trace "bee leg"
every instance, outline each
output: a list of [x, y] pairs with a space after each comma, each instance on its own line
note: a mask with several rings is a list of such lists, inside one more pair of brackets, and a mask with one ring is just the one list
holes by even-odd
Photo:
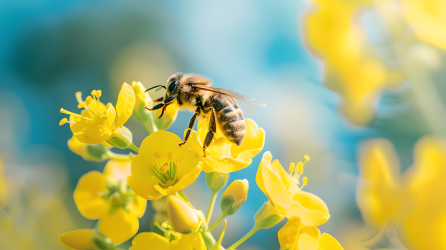
[[216, 133], [216, 125], [215, 116], [212, 108], [211, 110], [211, 115], [209, 125], [209, 129], [203, 144], [203, 153], [204, 153], [203, 157], [206, 157], [205, 149], [206, 151], [206, 149], [212, 141], [214, 136], [214, 133]]
[[192, 129], [195, 123], [197, 116], [201, 115], [200, 114], [200, 107], [198, 107], [195, 112], [190, 121], [189, 120], [188, 130], [185, 137], [184, 142], [180, 143], [179, 145], [180, 147], [186, 143], [190, 135]]
[[152, 108], [145, 107], [145, 109], [149, 110], [150, 111], [156, 110], [164, 107], [164, 103], [159, 103], [161, 104], [158, 104]]

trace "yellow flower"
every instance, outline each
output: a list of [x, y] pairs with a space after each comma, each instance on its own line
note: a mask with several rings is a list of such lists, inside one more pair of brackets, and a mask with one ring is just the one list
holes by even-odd
[[279, 214], [284, 214], [287, 218], [296, 217], [300, 217], [304, 225], [313, 226], [317, 226], [326, 222], [330, 217], [328, 209], [324, 201], [315, 195], [301, 190], [306, 185], [307, 181], [306, 177], [303, 178], [303, 184], [300, 188], [298, 185], [300, 176], [303, 172], [303, 164], [310, 159], [306, 155], [304, 162], [299, 162], [296, 167], [292, 162], [288, 173], [287, 173], [277, 159], [272, 162], [272, 156], [269, 151], [264, 154], [256, 176], [256, 181], [259, 188], [263, 191]]
[[360, 5], [371, 1], [365, 0], [363, 1], [318, 1], [319, 3], [308, 16], [306, 20], [306, 29], [308, 45], [321, 59], [325, 61], [325, 71], [326, 79], [324, 82], [327, 88], [339, 93], [342, 97], [339, 109], [343, 115], [356, 125], [362, 125], [366, 124], [373, 118], [374, 114], [373, 104], [381, 92], [386, 87], [395, 87], [401, 78], [400, 72], [387, 72], [385, 63], [378, 59], [372, 56], [368, 52], [370, 49], [366, 47], [367, 42], [356, 20], [359, 14], [357, 10]]
[[145, 250], [149, 249], [170, 250], [188, 250], [192, 249], [197, 250], [205, 250], [207, 249], [201, 234], [187, 234], [181, 235], [180, 239], [176, 239], [172, 241], [158, 234], [151, 232], [145, 232], [139, 234], [134, 237], [132, 244], [133, 246], [128, 250]]
[[81, 177], [74, 192], [74, 200], [81, 214], [88, 219], [99, 219], [98, 227], [100, 232], [112, 240], [115, 245], [120, 244], [134, 235], [137, 231], [139, 227], [139, 223], [138, 219], [144, 214], [146, 206], [146, 201], [132, 192], [126, 184], [126, 179], [130, 174], [130, 162], [116, 161], [109, 161], [106, 166], [103, 174], [96, 171], [92, 171]]
[[243, 205], [247, 198], [249, 186], [249, 182], [245, 179], [243, 180], [236, 180], [231, 183], [226, 189], [221, 196], [221, 208], [223, 213], [227, 215], [231, 215], [235, 214], [238, 209]]
[[442, 0], [431, 0], [427, 1], [411, 0], [404, 0], [402, 3], [403, 10], [402, 8], [403, 15], [407, 22], [412, 25], [415, 32], [419, 37], [419, 38], [440, 48], [446, 50], [446, 35], [444, 31], [446, 28], [446, 2]]
[[[217, 131], [214, 135], [213, 140], [206, 150], [206, 157], [202, 157], [203, 163], [203, 171], [207, 173], [215, 171], [225, 173], [234, 172], [247, 167], [251, 164], [253, 158], [263, 149], [265, 137], [265, 133], [263, 129], [258, 127], [254, 121], [250, 119], [245, 119], [246, 129], [246, 136], [241, 146], [238, 146], [228, 140], [223, 134], [218, 124], [217, 127]], [[208, 123], [205, 119], [201, 119], [198, 123], [197, 130], [199, 132], [192, 131], [186, 146], [197, 155], [202, 156], [203, 154], [203, 142], [208, 131]]]
[[80, 115], [63, 109], [60, 110], [61, 113], [70, 114], [70, 122], [65, 117], [58, 125], [62, 125], [68, 122], [74, 136], [82, 143], [94, 144], [98, 144], [112, 138], [110, 138], [114, 132], [119, 132], [118, 129], [121, 128], [131, 115], [135, 104], [135, 95], [130, 85], [126, 83], [124, 83], [118, 96], [116, 108], [110, 103], [106, 105], [99, 101], [99, 97], [101, 96], [101, 91], [92, 90], [92, 96], [88, 96], [84, 102], [82, 99], [81, 92], [76, 92], [76, 97], [79, 103], [78, 108], [83, 109]]
[[99, 234], [95, 230], [89, 229], [79, 229], [64, 233], [59, 235], [59, 241], [62, 245], [68, 249], [73, 250], [87, 250], [94, 249], [115, 250], [113, 242], [109, 239]]
[[441, 198], [446, 195], [446, 185], [444, 181], [446, 160], [446, 142], [427, 135], [420, 139], [416, 144], [414, 152], [414, 165], [408, 169], [400, 181], [398, 162], [391, 144], [383, 139], [375, 140], [367, 143], [360, 161], [361, 172], [357, 195], [358, 203], [366, 223], [374, 227], [387, 225], [396, 227], [398, 234], [409, 249], [446, 249], [446, 241], [444, 237], [444, 227], [446, 219], [446, 200]]
[[360, 160], [360, 177], [357, 192], [357, 202], [363, 216], [364, 221], [373, 228], [380, 229], [386, 225], [398, 212], [399, 205], [401, 196], [401, 192], [399, 176], [399, 168], [398, 161], [395, 156], [396, 154], [392, 146], [387, 140], [381, 139], [371, 141], [364, 145]]
[[0, 160], [0, 208], [2, 208], [6, 205], [9, 195], [9, 187], [8, 187], [6, 179], [4, 175], [4, 169], [3, 164], [1, 158]]
[[146, 88], [142, 84], [141, 82], [132, 82], [132, 87], [135, 93], [136, 97], [136, 103], [134, 109], [135, 118], [139, 121], [149, 125], [154, 131], [161, 130], [165, 130], [169, 128], [173, 123], [176, 119], [179, 109], [179, 105], [175, 102], [171, 104], [162, 112], [163, 109], [159, 109], [154, 111], [149, 111], [144, 108], [146, 107], [150, 108], [154, 106], [154, 101], [152, 100], [147, 92], [145, 92]]
[[306, 226], [301, 223], [300, 219], [296, 217], [292, 217], [278, 232], [278, 237], [281, 249], [288, 250], [343, 250], [342, 246], [341, 246], [337, 240], [330, 235], [325, 233], [321, 235], [319, 229], [315, 227]]
[[139, 154], [135, 156], [132, 162], [131, 174], [128, 178], [128, 184], [133, 191], [140, 196], [148, 200], [156, 200], [166, 195], [174, 194], [193, 183], [197, 178], [201, 171], [200, 160], [200, 156], [195, 155], [184, 147], [180, 148], [178, 145], [182, 142], [180, 138], [174, 134], [166, 131], [157, 131], [144, 139], [139, 150]]

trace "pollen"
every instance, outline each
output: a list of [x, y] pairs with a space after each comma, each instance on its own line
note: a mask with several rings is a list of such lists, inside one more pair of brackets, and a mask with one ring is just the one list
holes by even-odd
[[302, 162], [298, 162], [296, 165], [296, 175], [299, 174], [299, 175], [303, 174], [304, 171], [303, 164]]
[[292, 162], [291, 164], [290, 162], [289, 173], [292, 174], [294, 172], [295, 168], [295, 164]]
[[310, 158], [308, 155], [304, 155], [304, 157], [303, 164], [304, 164], [311, 159]]
[[301, 189], [305, 186], [306, 186], [308, 182], [308, 178], [306, 177], [307, 176], [303, 177], [302, 181], [303, 179], [303, 183], [301, 187], [299, 188]]
[[171, 160], [172, 158], [172, 152], [168, 152], [167, 154], [168, 160]]
[[59, 123], [60, 127], [61, 126], [67, 123], [68, 121], [68, 119], [67, 118], [63, 118]]

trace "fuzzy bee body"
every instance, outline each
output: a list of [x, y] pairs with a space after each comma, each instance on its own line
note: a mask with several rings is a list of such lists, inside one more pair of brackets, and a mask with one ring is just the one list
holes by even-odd
[[246, 127], [243, 113], [239, 106], [233, 98], [243, 101], [252, 102], [264, 106], [265, 104], [253, 98], [234, 91], [214, 87], [210, 86], [212, 80], [196, 74], [188, 74], [176, 73], [169, 77], [166, 86], [160, 85], [151, 88], [145, 91], [155, 88], [160, 87], [166, 88], [166, 93], [161, 104], [159, 104], [152, 108], [147, 109], [154, 110], [163, 108], [162, 116], [167, 106], [176, 100], [181, 109], [195, 110], [194, 114], [189, 123], [188, 129], [184, 141], [180, 146], [184, 144], [187, 140], [198, 116], [205, 118], [209, 118], [209, 130], [203, 143], [203, 153], [211, 142], [216, 131], [216, 125], [217, 123], [225, 137], [231, 142], [238, 146], [242, 145], [246, 132]]
[[237, 104], [234, 99], [228, 96], [220, 94], [215, 94], [217, 95], [212, 96], [213, 101], [213, 105], [214, 111], [217, 117], [216, 119], [219, 126], [226, 138], [230, 141], [234, 143], [239, 146], [241, 145], [245, 137], [246, 132], [246, 128], [243, 113], [240, 108]]

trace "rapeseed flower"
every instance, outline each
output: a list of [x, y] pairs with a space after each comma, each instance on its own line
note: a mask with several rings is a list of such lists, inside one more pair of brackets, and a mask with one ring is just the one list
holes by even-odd
[[396, 228], [398, 235], [406, 246], [411, 249], [446, 249], [446, 242], [444, 235], [444, 218], [446, 218], [446, 201], [440, 197], [446, 196], [446, 185], [444, 181], [446, 160], [446, 142], [431, 136], [422, 137], [416, 144], [414, 151], [414, 164], [400, 178], [399, 167], [396, 155], [391, 144], [383, 139], [373, 140], [366, 144], [360, 162], [360, 181], [358, 185], [357, 201], [365, 222], [373, 227], [392, 227]]
[[78, 108], [83, 109], [79, 115], [61, 108], [60, 112], [71, 115], [69, 121], [66, 118], [62, 119], [59, 125], [70, 123], [70, 127], [74, 136], [82, 143], [94, 144], [98, 144], [108, 140], [114, 146], [124, 148], [124, 143], [120, 142], [128, 140], [128, 138], [123, 139], [119, 135], [123, 133], [128, 137], [128, 129], [124, 129], [123, 125], [129, 118], [132, 114], [135, 103], [135, 95], [133, 90], [129, 84], [124, 83], [118, 96], [118, 100], [116, 106], [116, 111], [114, 106], [110, 102], [106, 105], [99, 101], [99, 99], [102, 93], [100, 90], [93, 90], [90, 97], [89, 95], [84, 102], [82, 99], [81, 92], [76, 92], [76, 98], [79, 103]]
[[221, 207], [223, 214], [229, 215], [233, 215], [244, 203], [246, 201], [249, 188], [249, 182], [245, 179], [243, 180], [236, 180], [231, 183], [221, 195]]
[[319, 229], [315, 227], [306, 226], [302, 223], [298, 217], [293, 217], [278, 231], [278, 237], [281, 249], [288, 250], [343, 250], [342, 246], [341, 246], [337, 240], [330, 235], [325, 233], [321, 235]]
[[[215, 171], [225, 173], [234, 172], [247, 167], [251, 164], [253, 158], [263, 149], [265, 138], [265, 133], [263, 129], [258, 127], [254, 121], [250, 119], [245, 119], [246, 129], [246, 133], [245, 138], [241, 146], [238, 146], [228, 140], [223, 134], [218, 124], [217, 127], [217, 131], [214, 135], [213, 140], [206, 150], [206, 157], [202, 157], [203, 165], [203, 171], [207, 173], [213, 172]], [[185, 145], [198, 156], [203, 156], [203, 142], [208, 131], [208, 121], [201, 119], [198, 123], [197, 128], [197, 132], [192, 131], [189, 139]]]
[[402, 12], [405, 19], [413, 28], [413, 29], [420, 39], [436, 46], [446, 51], [446, 35], [444, 31], [446, 28], [446, 1], [440, 0], [418, 1], [420, 0], [402, 0]]
[[146, 206], [146, 201], [132, 192], [126, 183], [126, 179], [130, 174], [131, 161], [108, 161], [103, 174], [96, 171], [92, 171], [81, 177], [74, 192], [74, 199], [78, 209], [83, 216], [91, 220], [99, 219], [98, 226], [100, 232], [112, 240], [115, 245], [120, 244], [134, 235], [137, 231], [139, 227], [139, 223], [138, 219], [144, 214]]
[[201, 171], [200, 161], [201, 157], [192, 153], [185, 147], [177, 146], [182, 142], [180, 138], [174, 134], [166, 131], [157, 131], [144, 139], [140, 147], [139, 154], [135, 156], [132, 162], [131, 174], [128, 178], [128, 184], [135, 193], [147, 200], [157, 200], [164, 196], [174, 194], [193, 183], [197, 178]]
[[304, 161], [297, 164], [291, 163], [288, 174], [283, 168], [277, 159], [272, 162], [272, 156], [269, 151], [264, 153], [261, 163], [260, 163], [256, 177], [257, 184], [267, 197], [274, 207], [278, 214], [282, 214], [288, 218], [295, 217], [299, 217], [304, 225], [311, 226], [317, 226], [326, 222], [330, 217], [328, 209], [324, 201], [315, 195], [301, 190], [307, 183], [307, 178], [303, 177], [303, 184], [298, 187], [300, 175], [303, 173], [305, 162], [309, 160], [309, 156], [305, 156]]
[[162, 236], [158, 234], [151, 232], [145, 232], [139, 234], [135, 236], [132, 242], [132, 247], [128, 250], [144, 250], [149, 249], [172, 250], [207, 250], [206, 246], [201, 234], [200, 233], [190, 234], [184, 234], [179, 236], [181, 238], [170, 241], [170, 239]]

